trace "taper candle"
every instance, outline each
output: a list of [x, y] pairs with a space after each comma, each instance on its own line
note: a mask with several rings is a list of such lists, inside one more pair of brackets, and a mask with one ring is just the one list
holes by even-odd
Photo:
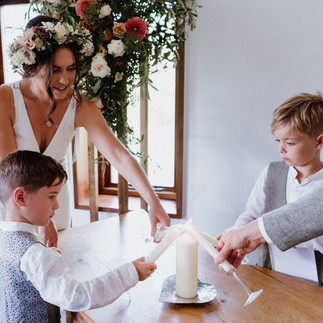
[[199, 231], [212, 245], [213, 247], [217, 247], [219, 240], [216, 239], [209, 235], [204, 232]]
[[192, 298], [197, 295], [198, 277], [198, 245], [196, 239], [192, 235], [188, 233], [183, 233], [176, 241], [176, 296], [183, 298]]
[[[203, 246], [210, 255], [215, 259], [218, 254], [218, 253], [217, 249], [213, 247], [212, 243], [202, 234], [191, 224], [190, 224], [186, 227], [186, 231], [192, 234], [192, 235], [197, 241], [199, 243]], [[218, 265], [222, 268], [227, 272], [231, 272], [234, 268], [229, 262], [225, 260], [225, 261]]]
[[180, 235], [182, 231], [183, 226], [180, 224], [176, 224], [168, 228], [165, 236], [162, 240], [156, 247], [145, 259], [146, 262], [155, 262], [165, 251]]

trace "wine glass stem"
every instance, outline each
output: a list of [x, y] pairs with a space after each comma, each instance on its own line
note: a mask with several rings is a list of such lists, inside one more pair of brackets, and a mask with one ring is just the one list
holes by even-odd
[[233, 272], [233, 276], [236, 281], [241, 285], [248, 295], [252, 294], [252, 293], [245, 285], [236, 274], [237, 273]]

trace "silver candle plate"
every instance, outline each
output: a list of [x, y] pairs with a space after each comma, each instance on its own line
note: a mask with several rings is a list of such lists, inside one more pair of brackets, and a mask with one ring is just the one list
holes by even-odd
[[160, 302], [177, 303], [185, 304], [198, 303], [204, 303], [208, 302], [212, 300], [216, 297], [217, 293], [216, 288], [212, 285], [208, 283], [203, 283], [198, 280], [197, 296], [192, 298], [181, 298], [176, 295], [176, 275], [172, 275], [167, 277], [164, 282], [162, 288], [159, 299]]

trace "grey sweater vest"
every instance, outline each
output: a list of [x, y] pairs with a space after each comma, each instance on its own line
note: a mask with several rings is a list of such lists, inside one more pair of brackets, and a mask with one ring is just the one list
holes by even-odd
[[[285, 162], [271, 162], [268, 168], [268, 172], [264, 190], [266, 195], [265, 202], [265, 213], [269, 212], [286, 204], [286, 187], [288, 171], [289, 168]], [[272, 269], [268, 245], [267, 242], [258, 248], [258, 265], [267, 268]]]
[[[282, 162], [273, 162], [269, 165], [267, 179], [265, 185], [265, 192], [266, 196], [265, 205], [265, 213], [266, 213], [283, 206], [287, 203], [286, 198], [286, 191], [287, 177], [289, 168], [285, 162], [281, 161]], [[267, 244], [263, 244], [258, 250], [258, 265], [267, 268], [271, 269], [273, 267], [271, 265], [269, 249]], [[323, 255], [319, 251], [315, 251], [315, 255], [318, 275], [318, 282], [320, 286], [322, 286], [323, 270]], [[310, 205], [307, 209], [310, 210]]]
[[0, 317], [0, 322], [13, 323], [21, 322], [40, 323], [48, 322], [47, 303], [41, 297], [39, 293], [31, 283], [27, 281], [23, 273], [20, 269], [20, 260], [22, 256], [32, 244], [39, 242], [35, 236], [27, 232], [22, 231], [6, 232], [0, 230]]

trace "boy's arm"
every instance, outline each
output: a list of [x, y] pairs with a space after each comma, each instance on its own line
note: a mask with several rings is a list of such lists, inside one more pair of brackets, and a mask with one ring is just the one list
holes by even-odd
[[241, 213], [235, 222], [231, 229], [236, 229], [240, 227], [253, 221], [258, 218], [264, 213], [265, 207], [265, 201], [266, 197], [265, 192], [265, 184], [268, 172], [268, 165], [262, 171], [258, 177], [249, 195], [246, 205], [245, 211]]
[[136, 285], [139, 279], [136, 269], [133, 263], [127, 263], [118, 267], [114, 270], [94, 279], [80, 282], [69, 274], [68, 266], [63, 257], [54, 249], [45, 247], [38, 243], [34, 243], [26, 252], [21, 259], [21, 269], [26, 275], [28, 279], [40, 293], [41, 297], [46, 301], [50, 303], [71, 311], [83, 311], [104, 306], [113, 302], [123, 293], [132, 287]]

